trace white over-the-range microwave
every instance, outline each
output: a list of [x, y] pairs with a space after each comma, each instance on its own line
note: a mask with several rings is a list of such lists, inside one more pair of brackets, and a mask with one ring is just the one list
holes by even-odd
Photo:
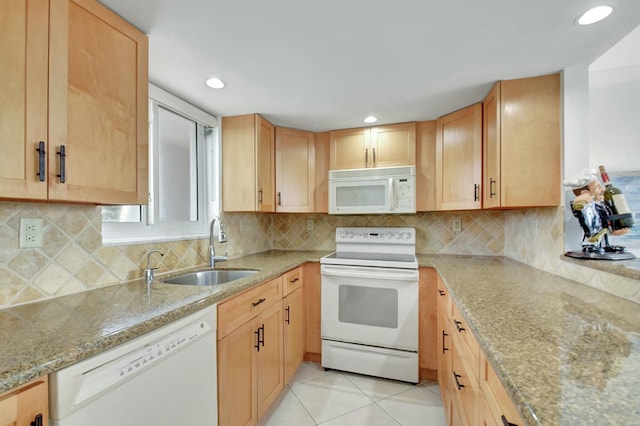
[[329, 214], [385, 214], [416, 213], [416, 175], [415, 166], [392, 167], [340, 170], [331, 170], [328, 177], [329, 189]]

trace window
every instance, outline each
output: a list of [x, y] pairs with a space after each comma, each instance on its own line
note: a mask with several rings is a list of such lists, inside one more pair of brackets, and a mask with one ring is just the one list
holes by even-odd
[[140, 206], [102, 206], [103, 228], [103, 244], [121, 244], [199, 238], [209, 236], [209, 219], [219, 211], [219, 131], [216, 118], [198, 109], [154, 85], [150, 85], [149, 119], [149, 204]]

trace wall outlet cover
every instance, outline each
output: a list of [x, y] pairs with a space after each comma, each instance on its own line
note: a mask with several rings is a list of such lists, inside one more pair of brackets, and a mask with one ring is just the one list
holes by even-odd
[[19, 248], [38, 248], [43, 246], [43, 218], [20, 218], [19, 243]]

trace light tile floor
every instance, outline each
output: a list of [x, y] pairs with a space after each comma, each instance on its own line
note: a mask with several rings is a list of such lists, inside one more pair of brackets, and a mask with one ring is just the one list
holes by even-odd
[[309, 426], [313, 425], [338, 426], [446, 426], [446, 421], [437, 382], [426, 381], [416, 385], [344, 372], [326, 371], [317, 363], [304, 362], [279, 398], [259, 421], [258, 426]]

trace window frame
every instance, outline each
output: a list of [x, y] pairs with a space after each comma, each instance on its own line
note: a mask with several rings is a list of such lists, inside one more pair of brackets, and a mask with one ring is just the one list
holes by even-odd
[[[220, 148], [220, 131], [218, 118], [205, 112], [157, 86], [149, 83], [149, 182], [148, 205], [142, 205], [142, 222], [102, 223], [102, 233], [103, 245], [143, 244], [153, 242], [174, 241], [204, 238], [209, 236], [209, 225], [211, 218], [220, 213], [220, 183], [221, 179]], [[202, 137], [202, 143], [198, 140], [197, 146], [198, 188], [198, 221], [174, 221], [160, 222], [158, 218], [158, 207], [157, 172], [157, 163], [156, 144], [153, 139], [157, 133], [157, 109], [158, 105], [199, 124], [197, 132], [198, 138]]]

